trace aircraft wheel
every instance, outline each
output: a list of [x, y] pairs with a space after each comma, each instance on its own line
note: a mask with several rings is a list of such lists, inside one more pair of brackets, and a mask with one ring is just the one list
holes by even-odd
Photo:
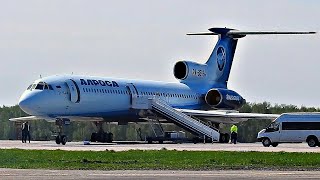
[[194, 137], [193, 139], [193, 143], [196, 144], [199, 142], [200, 142], [200, 141], [199, 137]]
[[56, 140], [55, 138], [56, 144], [60, 144], [61, 143], [61, 139], [59, 134], [57, 137], [56, 135]]
[[265, 147], [269, 147], [271, 144], [271, 142], [269, 138], [264, 138], [262, 141], [263, 146]]
[[229, 134], [227, 133], [221, 133], [220, 136], [219, 142], [222, 143], [228, 143], [230, 138]]
[[61, 144], [64, 145], [65, 145], [67, 141], [67, 137], [64, 135], [62, 135], [61, 138]]
[[97, 140], [97, 133], [92, 133], [90, 140], [92, 142], [96, 142]]
[[111, 133], [107, 133], [107, 143], [112, 143], [113, 141], [113, 134]]

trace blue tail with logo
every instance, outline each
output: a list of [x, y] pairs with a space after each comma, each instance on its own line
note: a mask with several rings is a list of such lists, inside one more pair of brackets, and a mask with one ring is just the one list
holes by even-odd
[[207, 62], [206, 61], [206, 66], [207, 64], [210, 75], [210, 81], [213, 82], [214, 86], [225, 88], [227, 87], [227, 83], [232, 65], [233, 60], [237, 43], [238, 39], [231, 36], [227, 35], [227, 32], [234, 29], [220, 28], [211, 28], [210, 31], [219, 35], [219, 38], [214, 49]]
[[[192, 73], [199, 78], [194, 81], [185, 81], [185, 83], [198, 83], [197, 85], [201, 83], [202, 87], [208, 85], [212, 88], [227, 88], [227, 84], [232, 64], [233, 60], [238, 39], [244, 37], [248, 35], [261, 35], [282, 34], [280, 35], [287, 34], [315, 34], [316, 32], [297, 31], [293, 32], [275, 31], [239, 31], [235, 29], [225, 28], [210, 28], [208, 33], [189, 33], [186, 35], [218, 35], [218, 41], [212, 53], [206, 63], [205, 62], [206, 67], [203, 71], [207, 76], [202, 76], [196, 73]], [[196, 70], [197, 66], [189, 66]], [[180, 78], [176, 76], [178, 79]]]

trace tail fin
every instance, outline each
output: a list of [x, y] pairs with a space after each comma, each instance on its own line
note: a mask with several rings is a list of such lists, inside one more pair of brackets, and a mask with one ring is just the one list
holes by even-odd
[[227, 88], [227, 83], [229, 76], [237, 44], [238, 39], [246, 36], [247, 35], [256, 35], [279, 34], [314, 34], [317, 32], [287, 32], [265, 31], [254, 31], [246, 32], [228, 28], [210, 28], [208, 33], [190, 33], [186, 35], [218, 35], [219, 37], [218, 41], [209, 58], [206, 63], [208, 67], [208, 74], [210, 74], [210, 80], [213, 84], [213, 86], [223, 88]]

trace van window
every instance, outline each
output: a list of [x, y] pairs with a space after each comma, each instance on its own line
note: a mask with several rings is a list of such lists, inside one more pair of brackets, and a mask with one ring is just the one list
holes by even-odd
[[273, 122], [266, 128], [266, 132], [272, 132], [280, 130], [279, 129], [279, 123]]
[[283, 122], [282, 125], [282, 129], [285, 130], [320, 130], [320, 122]]

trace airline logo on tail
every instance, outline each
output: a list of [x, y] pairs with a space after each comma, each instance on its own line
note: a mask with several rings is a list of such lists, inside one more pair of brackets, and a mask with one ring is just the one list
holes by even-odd
[[222, 71], [226, 63], [226, 53], [224, 47], [220, 46], [219, 48], [218, 46], [217, 53], [217, 60], [218, 68], [221, 72]]

